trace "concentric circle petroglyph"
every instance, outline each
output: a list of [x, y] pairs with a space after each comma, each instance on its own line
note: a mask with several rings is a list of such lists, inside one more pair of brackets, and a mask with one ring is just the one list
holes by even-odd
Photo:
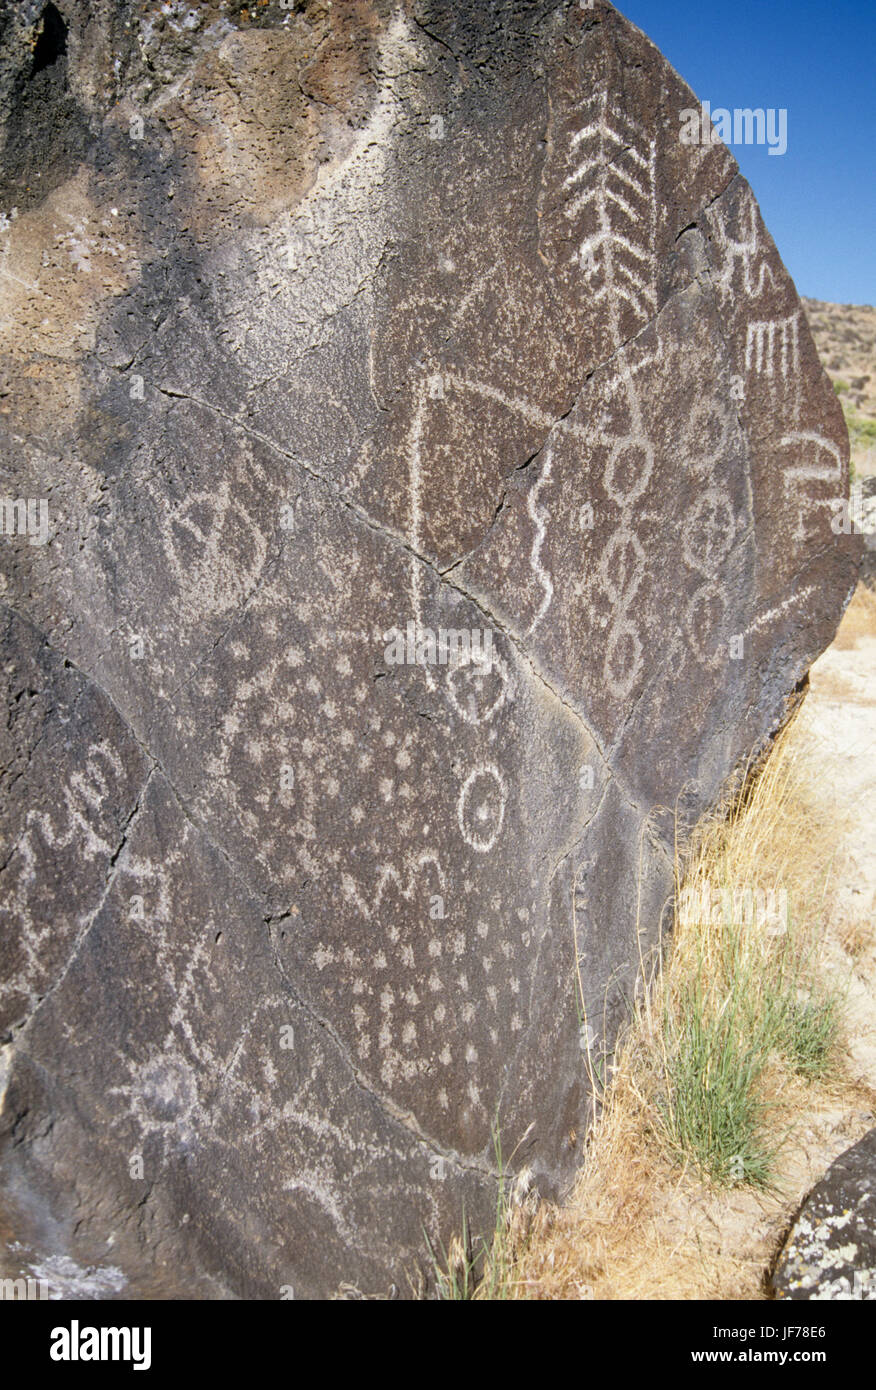
[[479, 853], [486, 853], [494, 847], [502, 830], [507, 798], [507, 785], [503, 776], [495, 766], [487, 763], [476, 766], [467, 776], [461, 790], [457, 806], [457, 815], [460, 832], [468, 845]]

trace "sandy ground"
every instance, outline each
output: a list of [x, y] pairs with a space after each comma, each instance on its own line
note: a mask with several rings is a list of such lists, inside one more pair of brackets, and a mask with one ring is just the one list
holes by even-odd
[[843, 825], [842, 860], [837, 864], [836, 886], [831, 917], [831, 937], [837, 968], [843, 968], [843, 956], [851, 968], [848, 997], [849, 1051], [853, 1069], [876, 1091], [876, 849], [876, 594], [860, 588], [849, 609], [835, 641], [810, 671], [811, 689], [800, 716], [801, 730], [813, 748], [813, 763], [819, 770], [818, 795], [826, 814]]

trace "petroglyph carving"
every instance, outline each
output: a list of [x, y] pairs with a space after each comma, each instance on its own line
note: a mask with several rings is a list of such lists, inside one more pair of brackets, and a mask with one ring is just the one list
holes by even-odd
[[771, 378], [778, 374], [785, 378], [796, 373], [799, 367], [799, 311], [786, 318], [778, 321], [751, 322], [747, 328], [745, 365], [747, 370]]
[[530, 490], [527, 501], [527, 509], [536, 529], [530, 557], [530, 564], [544, 592], [537, 611], [527, 631], [531, 634], [538, 625], [550, 605], [553, 594], [553, 584], [549, 574], [541, 563], [541, 552], [546, 533], [547, 513], [545, 509], [538, 507], [538, 500], [545, 485], [550, 479], [552, 463], [551, 452], [549, 446], [545, 452], [544, 463], [537, 482]]
[[460, 832], [466, 843], [479, 853], [486, 853], [494, 846], [502, 829], [507, 799], [507, 785], [501, 772], [492, 764], [481, 764], [473, 768], [464, 781], [458, 800], [457, 815]]
[[747, 187], [741, 197], [741, 209], [737, 218], [743, 225], [742, 235], [732, 235], [736, 228], [728, 224], [727, 216], [720, 208], [715, 219], [716, 237], [722, 260], [716, 283], [723, 299], [728, 299], [741, 292], [749, 299], [760, 299], [768, 291], [774, 293], [776, 289], [776, 274], [762, 246], [758, 229], [759, 215], [753, 195]]
[[[808, 533], [807, 520], [816, 509], [829, 508], [834, 497], [842, 494], [844, 462], [839, 447], [816, 431], [794, 431], [782, 437], [780, 447], [784, 450], [793, 450], [795, 458], [805, 460], [788, 466], [784, 469], [784, 486], [786, 495], [791, 495], [796, 506], [795, 539], [802, 540]], [[806, 489], [806, 485], [814, 483], [830, 484], [831, 492], [829, 496], [813, 497]]]
[[[0, 348], [10, 383], [0, 415], [9, 497], [50, 498], [51, 536], [45, 546], [0, 545], [5, 571], [0, 677], [9, 683], [0, 772], [3, 889], [11, 928], [0, 933], [0, 1206], [48, 1214], [35, 1234], [85, 1264], [107, 1240], [135, 1295], [252, 1299], [402, 1291], [453, 1236], [463, 1210], [476, 1243], [494, 1221], [497, 1175], [492, 1129], [553, 1197], [570, 1185], [594, 1107], [582, 1054], [610, 1053], [673, 888], [674, 807], [688, 825], [710, 809], [718, 787], [781, 723], [788, 694], [828, 639], [853, 579], [851, 537], [832, 535], [823, 501], [846, 494], [840, 406], [819, 372], [791, 284], [727, 151], [686, 149], [677, 134], [690, 91], [615, 6], [463, 0], [451, 4], [258, 6], [257, 23], [229, 5], [219, 27], [172, 15], [147, 34], [132, 0], [65, 6], [66, 60], [38, 74], [52, 136], [39, 181], [15, 162], [33, 145], [32, 100], [0, 102], [0, 173], [21, 213], [2, 233]], [[387, 656], [387, 632], [490, 634], [493, 658], [443, 664]], [[10, 6], [0, 60], [0, 90], [15, 96], [32, 67], [41, 5]], [[118, 104], [137, 97], [139, 140], [128, 140]], [[57, 230], [73, 211], [78, 270]], [[117, 82], [102, 81], [104, 54], [119, 54]], [[729, 664], [728, 641], [746, 635], [743, 658]]]
[[657, 311], [655, 246], [657, 215], [656, 143], [641, 126], [610, 102], [607, 89], [584, 108], [585, 124], [570, 136], [564, 185], [569, 195], [563, 214], [573, 226], [573, 258], [579, 265], [595, 301], [621, 299], [646, 323]]
[[495, 651], [488, 670], [482, 663], [469, 659], [448, 670], [445, 678], [447, 694], [454, 710], [467, 722], [475, 724], [487, 724], [503, 706], [510, 695], [508, 667]]

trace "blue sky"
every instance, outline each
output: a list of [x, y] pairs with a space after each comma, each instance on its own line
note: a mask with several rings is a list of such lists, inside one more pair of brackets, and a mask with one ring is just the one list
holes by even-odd
[[782, 156], [770, 156], [765, 147], [731, 147], [760, 204], [766, 222], [801, 294], [840, 303], [876, 304], [876, 0], [743, 0], [707, 5], [701, 0], [615, 0], [617, 8], [647, 33], [702, 100], [716, 107], [786, 108], [788, 113], [788, 152]]

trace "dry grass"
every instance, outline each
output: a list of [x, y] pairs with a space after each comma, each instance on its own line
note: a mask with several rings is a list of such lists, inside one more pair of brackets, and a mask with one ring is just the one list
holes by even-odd
[[[509, 1210], [500, 1252], [501, 1272], [479, 1296], [546, 1299], [734, 1299], [768, 1297], [765, 1275], [792, 1213], [832, 1146], [827, 1162], [853, 1138], [842, 1135], [873, 1106], [874, 1092], [854, 1078], [835, 1039], [842, 1026], [842, 981], [824, 957], [826, 909], [841, 824], [825, 824], [816, 796], [817, 780], [795, 721], [785, 732], [743, 801], [729, 815], [717, 816], [701, 829], [688, 863], [665, 967], [644, 992], [627, 1035], [619, 1048], [575, 1192], [563, 1209], [531, 1199]], [[787, 890], [789, 908], [782, 923], [740, 909], [741, 888], [767, 893]], [[696, 908], [705, 886], [733, 889], [716, 915]], [[816, 1157], [806, 1147], [820, 1138]]]

